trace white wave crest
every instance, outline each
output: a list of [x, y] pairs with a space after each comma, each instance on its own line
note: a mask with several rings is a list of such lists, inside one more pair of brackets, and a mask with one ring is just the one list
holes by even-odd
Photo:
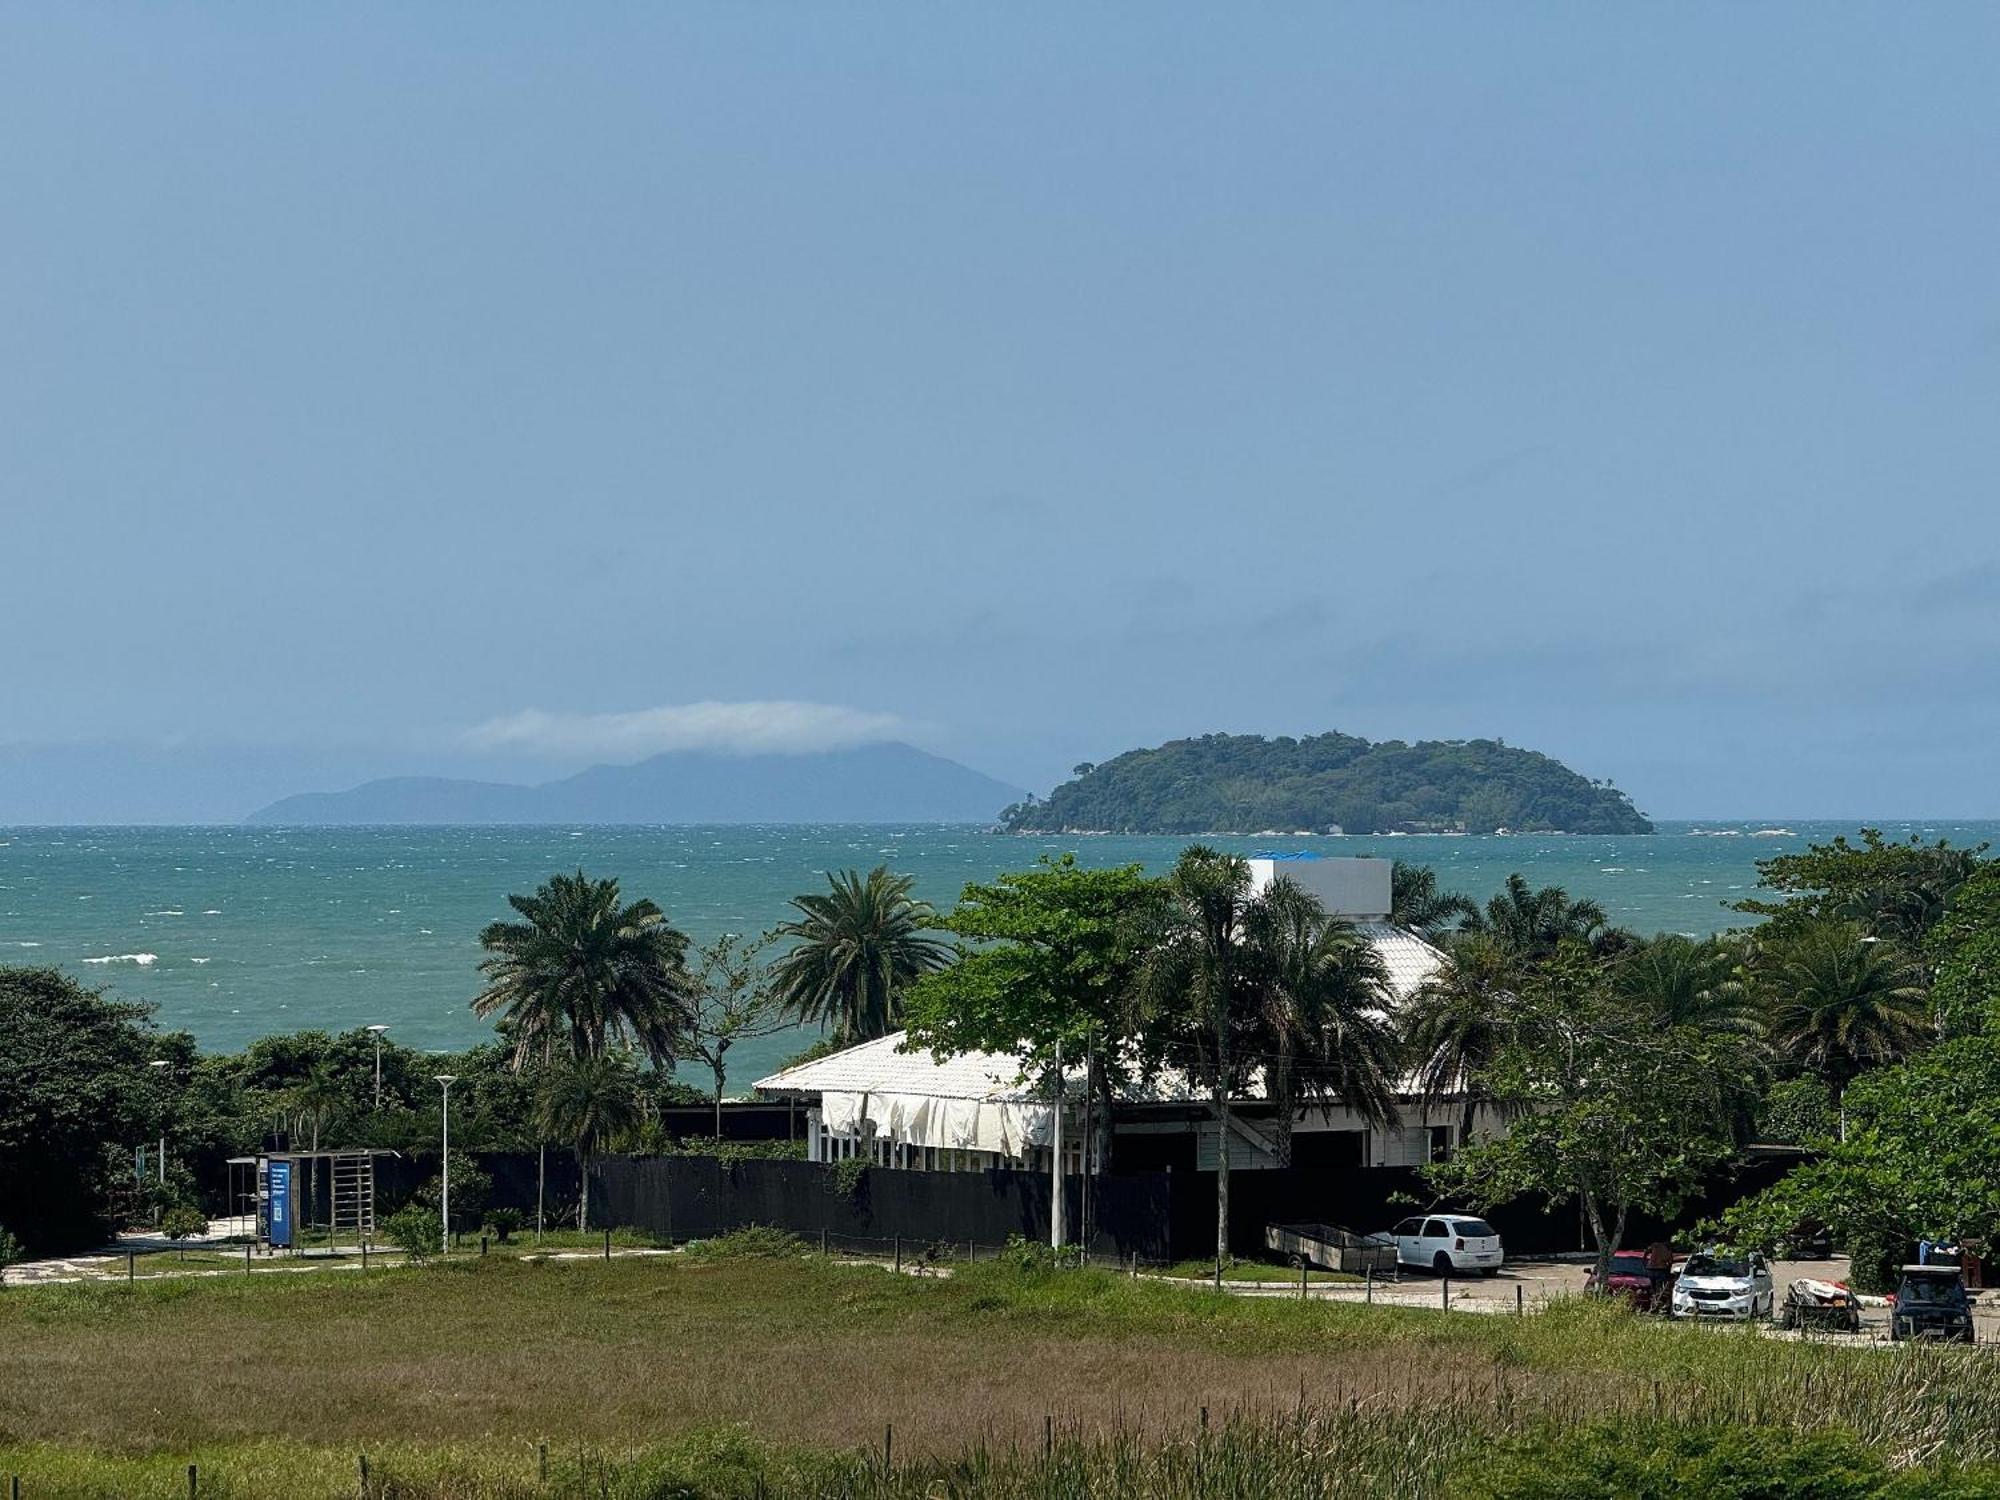
[[157, 955], [152, 953], [133, 953], [83, 958], [82, 963], [97, 965], [104, 965], [116, 963], [131, 963], [141, 966], [149, 966], [157, 962]]

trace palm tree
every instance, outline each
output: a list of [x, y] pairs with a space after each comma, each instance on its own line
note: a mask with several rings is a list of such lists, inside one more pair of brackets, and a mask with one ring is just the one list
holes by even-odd
[[937, 915], [930, 905], [912, 897], [913, 877], [895, 875], [880, 865], [864, 878], [852, 870], [828, 876], [829, 891], [793, 898], [800, 918], [780, 924], [774, 935], [794, 944], [773, 967], [774, 986], [786, 1010], [803, 1020], [831, 1027], [841, 1041], [851, 1043], [885, 1036], [899, 1024], [903, 991], [923, 974], [945, 967], [953, 952], [947, 940], [932, 934]]
[[571, 1142], [577, 1161], [581, 1185], [577, 1224], [580, 1231], [588, 1227], [588, 1160], [605, 1142], [636, 1129], [642, 1114], [637, 1075], [628, 1054], [584, 1054], [562, 1061], [549, 1071], [536, 1098], [534, 1125], [543, 1137]]
[[1921, 1044], [1932, 1033], [1922, 973], [1896, 944], [1869, 936], [1857, 923], [1833, 921], [1811, 924], [1770, 952], [1758, 981], [1769, 997], [1769, 1033], [1775, 1049], [1788, 1063], [1823, 1074], [1839, 1089], [1867, 1066], [1894, 1061]]
[[1247, 861], [1200, 844], [1187, 847], [1166, 880], [1167, 899], [1163, 931], [1141, 969], [1143, 1002], [1153, 1013], [1191, 1017], [1202, 1069], [1210, 1077], [1212, 1110], [1217, 1124], [1217, 1265], [1229, 1257], [1229, 1167], [1231, 1132], [1230, 1096], [1235, 1082], [1235, 1033], [1249, 1013], [1244, 958], [1239, 946], [1250, 901], [1251, 872]]
[[1349, 921], [1327, 914], [1315, 897], [1287, 877], [1279, 877], [1252, 903], [1244, 917], [1244, 957], [1257, 1000], [1259, 1032], [1264, 1048], [1266, 1094], [1277, 1107], [1276, 1159], [1279, 1167], [1291, 1166], [1293, 1128], [1301, 1102], [1342, 1102], [1373, 1124], [1395, 1119], [1396, 1039], [1384, 1016], [1391, 997], [1389, 974], [1380, 953]]
[[1475, 1120], [1478, 1079], [1514, 1037], [1518, 1016], [1519, 960], [1506, 944], [1487, 933], [1476, 932], [1458, 937], [1449, 947], [1444, 963], [1420, 986], [1399, 1018], [1407, 1053], [1415, 1063], [1420, 1106], [1426, 1114], [1437, 1101], [1456, 1094], [1464, 1099], [1458, 1142], [1469, 1140]]
[[685, 964], [688, 940], [650, 899], [623, 905], [616, 879], [592, 880], [580, 870], [574, 875], [555, 875], [529, 896], [511, 895], [507, 900], [523, 920], [493, 922], [481, 933], [480, 942], [491, 956], [480, 964], [489, 985], [471, 1004], [481, 1019], [498, 1014], [514, 1045], [515, 1070], [528, 1060], [600, 1056], [613, 1042], [642, 1049], [656, 1065], [672, 1065], [689, 1020], [692, 985]]
[[1697, 940], [1673, 933], [1645, 942], [1619, 960], [1613, 972], [1614, 989], [1618, 995], [1653, 1012], [1664, 1025], [1688, 1025], [1746, 1035], [1757, 1030], [1754, 1002], [1740, 974], [1740, 949], [1715, 938]]
[[1471, 899], [1459, 893], [1439, 891], [1435, 869], [1397, 860], [1392, 865], [1391, 923], [1434, 941], [1453, 924], [1475, 916], [1478, 910]]
[[1462, 931], [1487, 935], [1518, 957], [1539, 958], [1551, 956], [1564, 939], [1580, 940], [1600, 952], [1629, 943], [1628, 936], [1611, 927], [1604, 909], [1588, 897], [1571, 900], [1563, 888], [1549, 885], [1533, 891], [1522, 874], [1509, 874], [1502, 890], [1490, 898], [1483, 910], [1476, 910], [1463, 919]]

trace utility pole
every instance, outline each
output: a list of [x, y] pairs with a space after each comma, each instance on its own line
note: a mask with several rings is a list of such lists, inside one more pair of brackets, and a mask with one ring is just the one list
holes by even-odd
[[1066, 1242], [1063, 1170], [1063, 1121], [1065, 1098], [1061, 1041], [1058, 1037], [1055, 1048], [1055, 1102], [1052, 1135], [1051, 1247], [1060, 1251]]
[[379, 1114], [382, 1106], [382, 1076], [381, 1067], [383, 1034], [390, 1028], [385, 1024], [375, 1024], [364, 1028], [373, 1035], [374, 1043], [374, 1111]]
[[441, 1215], [443, 1230], [443, 1252], [449, 1254], [450, 1244], [449, 1187], [449, 1087], [456, 1079], [456, 1075], [434, 1075], [434, 1080], [440, 1083], [443, 1090], [441, 1183]]
[[[157, 1168], [157, 1180], [163, 1188], [166, 1182], [166, 1136], [163, 1122], [159, 1145]], [[149, 1067], [155, 1070], [167, 1069], [171, 1064], [166, 1059], [156, 1059], [149, 1062]], [[165, 1073], [155, 1074], [164, 1079]]]

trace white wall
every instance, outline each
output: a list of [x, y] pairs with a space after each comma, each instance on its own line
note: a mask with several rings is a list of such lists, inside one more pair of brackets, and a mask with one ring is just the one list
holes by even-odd
[[1392, 861], [1378, 858], [1345, 857], [1289, 860], [1250, 859], [1253, 891], [1261, 891], [1280, 873], [1316, 896], [1328, 912], [1359, 920], [1386, 918], [1391, 906]]

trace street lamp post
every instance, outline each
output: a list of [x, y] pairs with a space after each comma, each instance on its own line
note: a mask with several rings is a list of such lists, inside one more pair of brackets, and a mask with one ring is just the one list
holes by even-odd
[[[166, 1136], [163, 1110], [162, 1125], [162, 1133], [159, 1140], [159, 1148], [157, 1168], [157, 1179], [160, 1185], [164, 1186], [166, 1182], [165, 1158], [166, 1154]], [[170, 1061], [163, 1059], [156, 1059], [149, 1062], [149, 1067], [155, 1070], [164, 1069], [170, 1067]], [[157, 1074], [160, 1078], [164, 1079], [165, 1074]]]
[[441, 1214], [443, 1233], [443, 1251], [448, 1254], [450, 1246], [449, 1187], [449, 1088], [456, 1079], [456, 1075], [434, 1075], [434, 1080], [441, 1085], [443, 1092], [441, 1188]]
[[382, 1087], [381, 1064], [383, 1034], [390, 1028], [385, 1024], [374, 1024], [364, 1028], [373, 1035], [374, 1043], [374, 1111], [379, 1114], [382, 1106]]

